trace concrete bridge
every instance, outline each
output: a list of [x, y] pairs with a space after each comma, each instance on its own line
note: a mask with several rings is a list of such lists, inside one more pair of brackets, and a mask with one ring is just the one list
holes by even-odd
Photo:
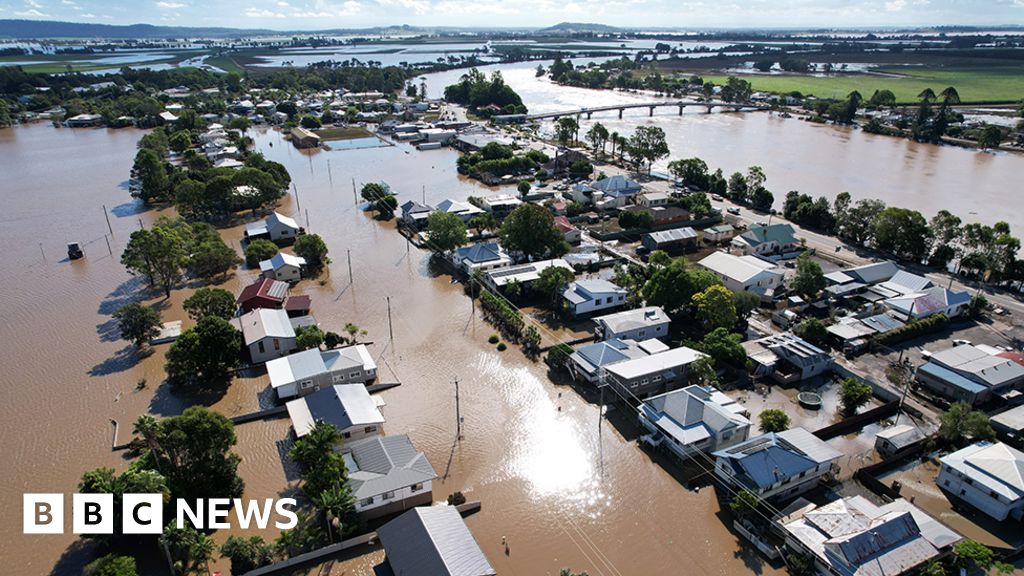
[[735, 112], [747, 111], [768, 110], [769, 106], [762, 104], [740, 103], [716, 101], [699, 102], [695, 101], [660, 101], [654, 102], [610, 105], [570, 110], [526, 115], [524, 121], [550, 119], [557, 120], [562, 117], [574, 116], [578, 118], [584, 115], [589, 121], [594, 113], [600, 112], [617, 111], [621, 120], [625, 109], [648, 109], [649, 116], [653, 116], [655, 109], [661, 107], [678, 108], [678, 114], [682, 115], [685, 107], [705, 107], [709, 112], [715, 107], [730, 109]]

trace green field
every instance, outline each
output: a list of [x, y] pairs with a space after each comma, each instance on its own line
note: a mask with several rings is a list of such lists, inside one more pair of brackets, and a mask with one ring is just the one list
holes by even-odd
[[[5, 62], [19, 62], [25, 72], [44, 74], [57, 74], [67, 72], [69, 66], [73, 72], [86, 72], [98, 70], [115, 69], [128, 65], [144, 65], [167, 64], [175, 65], [187, 59], [202, 54], [195, 52], [168, 50], [169, 57], [157, 60], [149, 60], [129, 61], [115, 64], [98, 62], [96, 60], [112, 56], [130, 56], [132, 53], [60, 54], [37, 54], [21, 56], [12, 56], [0, 57], [0, 66]], [[147, 56], [144, 52], [139, 56]]]
[[373, 137], [372, 133], [365, 129], [360, 127], [329, 127], [314, 131], [325, 141], [346, 140]]
[[[899, 103], [916, 103], [919, 92], [929, 87], [937, 93], [949, 86], [955, 87], [964, 103], [1018, 102], [1024, 99], [1024, 69], [1017, 66], [998, 66], [959, 68], [925, 68], [914, 66], [891, 66], [875, 69], [873, 74], [849, 74], [826, 77], [818, 77], [803, 75], [738, 75], [751, 82], [753, 90], [780, 93], [796, 91], [821, 98], [843, 98], [852, 91], [857, 89], [866, 99], [877, 89], [887, 89], [893, 91]], [[728, 77], [722, 75], [702, 75], [705, 81], [723, 84]]]

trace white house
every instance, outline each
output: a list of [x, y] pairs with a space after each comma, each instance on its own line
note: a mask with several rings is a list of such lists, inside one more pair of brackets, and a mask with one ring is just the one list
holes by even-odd
[[417, 507], [404, 513], [378, 529], [377, 534], [384, 549], [385, 557], [380, 569], [375, 571], [379, 574], [447, 576], [493, 576], [497, 574], [471, 533], [461, 515], [454, 506], [439, 505]]
[[830, 370], [833, 365], [833, 358], [825, 351], [790, 333], [784, 333], [742, 343], [753, 366], [752, 376], [770, 376], [781, 383], [791, 383], [811, 378]]
[[248, 350], [250, 358], [254, 365], [287, 355], [296, 348], [296, 335], [290, 319], [284, 309], [276, 309], [258, 308], [232, 320], [242, 333], [244, 344]]
[[636, 204], [650, 208], [650, 207], [663, 206], [670, 204], [672, 199], [671, 194], [664, 192], [649, 192], [640, 194], [636, 198]]
[[488, 196], [481, 199], [482, 206], [484, 210], [492, 214], [496, 219], [500, 220], [506, 217], [514, 210], [523, 203], [518, 197], [508, 194], [497, 194], [499, 195]]
[[645, 397], [656, 392], [671, 390], [688, 381], [688, 366], [705, 354], [686, 347], [663, 350], [649, 355], [612, 364], [606, 370], [608, 383], [616, 385], [638, 397]]
[[732, 245], [748, 255], [753, 254], [764, 255], [778, 253], [785, 253], [799, 249], [801, 245], [795, 234], [794, 229], [788, 224], [774, 224], [769, 226], [752, 225], [747, 231], [732, 239]]
[[782, 287], [784, 275], [774, 264], [753, 256], [738, 256], [720, 251], [716, 251], [698, 262], [698, 265], [710, 271], [721, 279], [726, 288], [734, 292], [749, 291], [768, 299], [772, 298], [777, 290]]
[[951, 318], [958, 316], [969, 306], [971, 298], [969, 293], [962, 291], [955, 291], [939, 286], [933, 286], [921, 291], [908, 293], [886, 299], [884, 303], [896, 317], [905, 320], [910, 318], [919, 319], [941, 313]]
[[563, 292], [563, 297], [567, 302], [570, 310], [574, 316], [580, 316], [603, 310], [615, 308], [625, 304], [628, 291], [606, 280], [600, 279], [583, 279], [570, 283]]
[[434, 209], [428, 205], [422, 204], [414, 200], [409, 200], [401, 205], [402, 220], [407, 224], [418, 229], [425, 228], [428, 223], [429, 215]]
[[293, 241], [299, 234], [300, 228], [294, 219], [283, 215], [276, 211], [262, 221], [247, 224], [245, 234], [246, 238], [250, 239], [261, 238], [267, 238], [274, 242], [279, 242], [283, 243]]
[[316, 349], [306, 350], [268, 361], [266, 365], [271, 387], [280, 400], [310, 393], [334, 384], [360, 383], [364, 384], [376, 378], [376, 365], [365, 345], [359, 344], [345, 348], [323, 351]]
[[939, 487], [956, 498], [967, 503], [989, 516], [1000, 521], [1011, 518], [1019, 522], [1024, 516], [1024, 453], [1002, 443], [979, 442], [941, 458], [940, 472], [937, 481]]
[[843, 454], [803, 428], [798, 427], [777, 433], [767, 433], [714, 453], [716, 460], [715, 471], [716, 479], [733, 490], [749, 490], [763, 499], [790, 499], [817, 486], [820, 478], [831, 471], [833, 463]]
[[593, 318], [597, 325], [596, 334], [603, 340], [617, 339], [641, 341], [651, 338], [662, 338], [668, 335], [670, 319], [662, 308], [655, 306], [646, 307], [600, 316]]
[[496, 242], [487, 242], [459, 248], [454, 251], [451, 258], [454, 264], [467, 274], [471, 275], [478, 270], [482, 272], [508, 266], [512, 263], [511, 259], [500, 245]]
[[735, 232], [735, 228], [729, 224], [722, 224], [704, 230], [703, 237], [706, 242], [719, 243], [731, 239]]
[[639, 423], [648, 433], [641, 437], [641, 441], [655, 447], [660, 446], [665, 448], [684, 461], [694, 456], [699, 452], [708, 453], [731, 446], [748, 438], [750, 425], [745, 408], [715, 388], [691, 385], [686, 387], [648, 398], [640, 406]]
[[568, 368], [573, 377], [594, 385], [600, 385], [604, 374], [603, 369], [613, 364], [627, 360], [638, 358], [663, 351], [669, 348], [657, 339], [652, 339], [641, 342], [637, 342], [633, 340], [622, 340], [613, 338], [580, 347], [569, 356]]
[[269, 279], [290, 282], [298, 282], [301, 278], [302, 270], [306, 263], [305, 259], [288, 253], [279, 252], [269, 259], [261, 261], [259, 264], [262, 276]]
[[481, 209], [467, 202], [446, 199], [440, 202], [437, 206], [436, 210], [442, 212], [455, 214], [459, 216], [466, 224], [476, 216], [485, 213]]
[[286, 407], [296, 436], [300, 438], [308, 434], [313, 428], [316, 422], [321, 421], [334, 425], [345, 440], [355, 440], [383, 434], [384, 418], [377, 403], [363, 384], [341, 384], [327, 387], [286, 403]]
[[355, 501], [355, 510], [365, 519], [381, 517], [422, 505], [429, 505], [432, 501], [432, 481], [438, 476], [423, 452], [418, 452], [407, 435], [387, 436], [376, 436], [346, 443], [341, 448], [348, 472], [348, 483]]
[[542, 271], [552, 267], [560, 267], [574, 273], [573, 267], [563, 259], [559, 258], [506, 267], [495, 270], [487, 271], [484, 276], [484, 281], [491, 289], [499, 289], [510, 284], [515, 283], [525, 287], [530, 285], [539, 278]]

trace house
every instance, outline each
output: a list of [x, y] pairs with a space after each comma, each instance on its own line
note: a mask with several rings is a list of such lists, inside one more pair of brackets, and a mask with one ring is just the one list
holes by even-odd
[[705, 355], [695, 350], [684, 347], [660, 351], [649, 355], [612, 364], [606, 369], [607, 383], [617, 385], [637, 397], [645, 397], [658, 392], [675, 389], [688, 382], [688, 366]]
[[569, 172], [574, 163], [581, 162], [590, 163], [590, 158], [585, 154], [576, 150], [559, 148], [556, 152], [556, 156], [541, 167], [549, 174], [556, 177]]
[[762, 434], [726, 449], [713, 453], [716, 459], [715, 472], [716, 479], [732, 491], [749, 490], [762, 499], [788, 500], [817, 486], [821, 478], [832, 470], [833, 463], [843, 454], [803, 428], [797, 427], [782, 432]]
[[918, 427], [906, 424], [902, 424], [888, 427], [876, 433], [875, 446], [876, 451], [885, 458], [897, 455], [917, 445], [925, 439], [925, 435]]
[[722, 224], [704, 230], [704, 238], [705, 242], [714, 243], [720, 243], [732, 239], [735, 233], [735, 228], [729, 224]]
[[639, 343], [633, 340], [622, 340], [614, 338], [580, 347], [569, 356], [568, 368], [574, 379], [578, 378], [592, 385], [602, 385], [602, 380], [604, 376], [602, 369], [610, 365], [627, 360], [641, 357], [669, 349], [666, 345], [655, 339], [651, 339]]
[[830, 354], [791, 333], [782, 333], [751, 341], [743, 342], [742, 345], [752, 365], [752, 376], [756, 377], [769, 376], [781, 383], [791, 383], [806, 380], [831, 370], [834, 361]]
[[264, 278], [274, 279], [287, 282], [298, 282], [301, 278], [302, 270], [306, 264], [305, 259], [288, 253], [279, 252], [269, 259], [261, 261], [259, 264], [261, 272]]
[[969, 305], [971, 298], [970, 294], [964, 291], [953, 291], [943, 287], [933, 286], [922, 291], [904, 294], [884, 300], [884, 305], [890, 309], [896, 316], [904, 320], [925, 318], [937, 314], [944, 314], [950, 318], [960, 315]]
[[599, 339], [606, 340], [617, 339], [641, 341], [651, 338], [662, 338], [668, 335], [670, 320], [664, 310], [656, 306], [649, 306], [596, 317], [594, 319], [597, 325], [596, 332]]
[[606, 196], [615, 197], [631, 197], [641, 192], [642, 188], [640, 184], [636, 181], [621, 175], [617, 175], [606, 178], [590, 182], [590, 187], [594, 190], [602, 193]]
[[500, 194], [498, 195], [488, 196], [481, 199], [482, 208], [487, 212], [491, 213], [496, 219], [501, 220], [522, 204], [522, 200], [515, 196], [508, 194]]
[[338, 384], [325, 387], [287, 402], [286, 407], [296, 437], [301, 438], [308, 434], [317, 422], [323, 421], [334, 426], [346, 442], [383, 434], [383, 426], [385, 421], [378, 404], [363, 384]]
[[419, 506], [428, 505], [432, 502], [432, 481], [438, 476], [423, 452], [417, 451], [408, 436], [403, 434], [395, 436], [373, 436], [343, 444], [342, 451], [348, 473], [348, 484], [355, 501], [355, 511], [365, 519], [378, 518]]
[[1024, 437], [1024, 404], [990, 416], [990, 422], [993, 428], [1000, 437], [1010, 444], [1020, 448]]
[[159, 112], [158, 116], [163, 122], [168, 124], [172, 123], [177, 122], [178, 116], [169, 111], [164, 111], [160, 113]]
[[1019, 522], [1024, 516], [1024, 453], [1002, 443], [979, 442], [940, 458], [940, 471], [936, 481], [941, 489], [998, 521], [1002, 521], [1011, 518]]
[[97, 126], [103, 123], [103, 117], [98, 114], [79, 114], [65, 120], [65, 124], [69, 127], [82, 127]]
[[[881, 261], [825, 274], [826, 284], [826, 290], [830, 296], [839, 299], [847, 299], [863, 295], [869, 287], [886, 282], [900, 271], [897, 265], [890, 261]], [[869, 298], [873, 301], [883, 298], [883, 296]]]
[[384, 562], [373, 570], [378, 574], [437, 576], [493, 576], [497, 574], [473, 537], [457, 509], [452, 506], [440, 505], [413, 508], [378, 529], [377, 533], [385, 553]]
[[375, 380], [377, 367], [365, 345], [357, 344], [345, 348], [322, 351], [318, 349], [306, 350], [268, 361], [266, 367], [271, 386], [279, 400], [311, 393], [335, 384], [367, 383]]
[[258, 238], [264, 238], [280, 244], [293, 242], [300, 233], [301, 228], [294, 219], [283, 215], [276, 211], [262, 221], [246, 224], [245, 237], [248, 241]]
[[457, 201], [447, 199], [440, 202], [437, 207], [437, 211], [456, 214], [466, 223], [476, 216], [484, 213], [484, 211], [467, 202]]
[[681, 460], [686, 460], [700, 453], [708, 453], [731, 446], [748, 438], [751, 423], [745, 409], [735, 401], [711, 386], [690, 385], [684, 388], [648, 398], [639, 406], [639, 423], [648, 433], [641, 437], [641, 441], [655, 447], [665, 447]]
[[839, 576], [898, 576], [918, 573], [927, 563], [943, 558], [962, 537], [919, 508], [902, 498], [880, 506], [875, 505], [862, 496], [853, 496], [818, 506], [810, 503], [780, 520], [787, 548], [798, 554], [814, 560], [815, 573]]
[[499, 289], [511, 283], [516, 283], [524, 287], [529, 286], [540, 277], [540, 273], [545, 269], [552, 267], [559, 267], [574, 272], [572, 266], [561, 258], [534, 262], [526, 264], [506, 267], [486, 272], [483, 281], [492, 289]]
[[260, 308], [237, 317], [233, 321], [242, 334], [244, 344], [248, 350], [250, 359], [253, 364], [265, 363], [269, 360], [287, 355], [296, 348], [296, 336], [291, 321], [284, 310]]
[[454, 251], [451, 258], [454, 264], [469, 276], [477, 271], [486, 271], [508, 266], [512, 263], [511, 259], [500, 245], [496, 242], [487, 242], [459, 248]]
[[767, 226], [753, 225], [747, 231], [732, 239], [732, 245], [746, 255], [755, 254], [759, 255], [782, 254], [798, 250], [801, 245], [792, 227], [788, 224], [775, 224]]
[[291, 140], [294, 146], [301, 149], [306, 148], [312, 148], [319, 147], [321, 142], [320, 136], [305, 128], [301, 127], [294, 127], [291, 131]]
[[563, 299], [567, 302], [569, 309], [574, 316], [580, 316], [603, 310], [615, 308], [625, 304], [628, 291], [606, 280], [600, 279], [583, 279], [570, 283], [563, 292]]
[[236, 301], [244, 313], [260, 308], [269, 308], [278, 309], [283, 308], [288, 297], [289, 283], [266, 278], [262, 278], [243, 289]]
[[726, 288], [734, 292], [748, 291], [756, 293], [764, 300], [771, 300], [781, 290], [784, 277], [783, 273], [772, 263], [751, 255], [739, 256], [720, 251], [716, 251], [698, 262], [698, 265], [710, 271], [721, 279]]
[[974, 405], [984, 404], [1000, 396], [1010, 397], [1024, 386], [1024, 366], [1004, 357], [993, 355], [967, 343], [934, 353], [928, 361], [917, 368], [915, 379], [924, 387], [944, 397]]
[[401, 218], [404, 223], [415, 229], [422, 229], [426, 227], [428, 223], [429, 215], [434, 209], [428, 205], [422, 204], [413, 200], [409, 200], [400, 206], [401, 212]]
[[650, 208], [658, 206], [666, 206], [672, 202], [672, 196], [666, 192], [647, 192], [636, 196], [636, 204], [643, 207]]
[[692, 227], [684, 227], [642, 234], [641, 243], [648, 251], [659, 250], [663, 250], [669, 252], [673, 252], [681, 250], [696, 244], [698, 234]]
[[566, 216], [555, 216], [554, 221], [554, 226], [561, 232], [566, 241], [570, 244], [579, 244], [582, 239], [582, 234], [579, 228], [572, 224]]
[[509, 138], [502, 137], [494, 134], [483, 132], [476, 132], [472, 133], [463, 133], [456, 136], [451, 142], [451, 146], [464, 153], [469, 153], [478, 151], [486, 146], [487, 144], [494, 143], [505, 146], [511, 146], [515, 143]]

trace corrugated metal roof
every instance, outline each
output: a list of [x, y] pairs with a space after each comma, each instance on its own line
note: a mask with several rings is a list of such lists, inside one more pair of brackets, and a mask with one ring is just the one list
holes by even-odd
[[741, 283], [745, 283], [766, 271], [782, 276], [780, 272], [774, 271], [774, 264], [749, 256], [738, 256], [720, 251], [716, 251], [698, 262], [700, 266]]
[[238, 320], [245, 344], [249, 345], [267, 337], [286, 338], [295, 338], [295, 333], [285, 310], [260, 308], [243, 315]]
[[324, 421], [333, 425], [342, 432], [350, 428], [383, 424], [385, 420], [378, 407], [369, 394], [363, 384], [341, 384], [321, 389], [301, 398], [287, 402], [286, 407], [297, 436], [304, 436], [312, 429], [316, 421]]
[[639, 328], [656, 326], [660, 324], [668, 324], [670, 320], [664, 310], [656, 306], [650, 306], [596, 317], [594, 321], [614, 333], [620, 333]]
[[355, 464], [355, 468], [350, 466], [348, 472], [348, 482], [354, 497], [358, 500], [378, 496], [432, 480], [436, 478], [437, 474], [423, 453], [417, 451], [407, 435], [376, 436], [359, 440], [345, 444], [341, 450], [350, 457], [350, 462]]
[[949, 466], [977, 483], [997, 492], [1012, 502], [1024, 498], [1024, 454], [1017, 450], [1001, 442], [993, 444], [986, 442], [979, 442], [939, 459], [943, 466]]
[[686, 347], [680, 347], [651, 355], [633, 359], [611, 365], [607, 371], [623, 380], [630, 380], [647, 375], [652, 375], [688, 365], [705, 354]]
[[495, 576], [496, 572], [473, 537], [458, 511], [452, 506], [416, 507], [381, 527], [377, 532], [385, 551], [387, 561], [396, 576]]

